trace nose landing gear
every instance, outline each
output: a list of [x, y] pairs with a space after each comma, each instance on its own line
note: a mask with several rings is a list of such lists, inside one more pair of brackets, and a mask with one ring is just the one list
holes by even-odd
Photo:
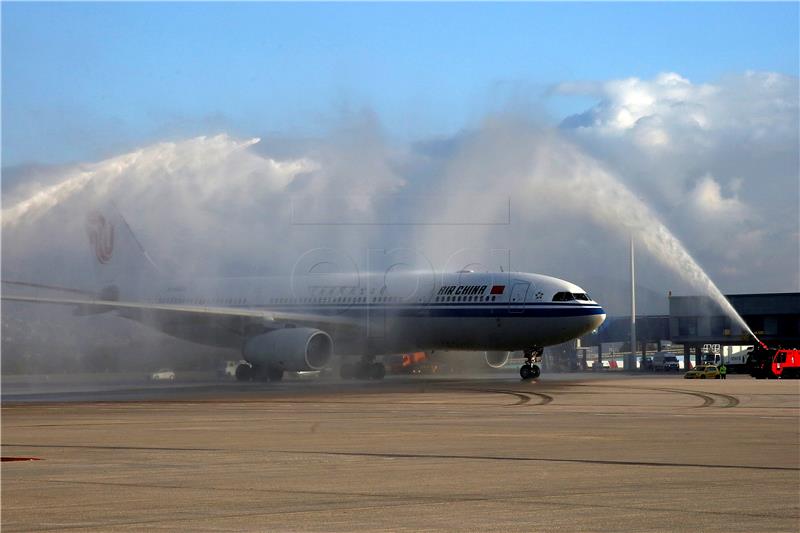
[[519, 372], [522, 379], [525, 380], [535, 379], [539, 377], [541, 372], [539, 367], [536, 363], [541, 362], [543, 348], [539, 347], [531, 349], [526, 349], [523, 353], [526, 360], [524, 364], [520, 368]]
[[247, 363], [242, 363], [237, 366], [235, 374], [236, 380], [245, 382], [252, 381], [266, 381], [277, 382], [282, 380], [285, 371], [280, 367], [274, 366], [257, 366]]

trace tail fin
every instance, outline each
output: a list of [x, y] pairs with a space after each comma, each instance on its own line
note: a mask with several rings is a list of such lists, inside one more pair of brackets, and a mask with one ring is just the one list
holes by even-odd
[[159, 270], [133, 232], [125, 219], [113, 203], [107, 208], [90, 212], [87, 216], [85, 227], [96, 275], [99, 285], [99, 295], [101, 299], [113, 300], [126, 299], [142, 294], [146, 288], [145, 283], [153, 281], [154, 275], [160, 275]]

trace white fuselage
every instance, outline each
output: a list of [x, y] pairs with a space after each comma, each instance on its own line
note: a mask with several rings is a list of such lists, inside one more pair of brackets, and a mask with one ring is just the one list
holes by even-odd
[[[334, 319], [326, 326], [319, 326], [333, 338], [335, 352], [342, 355], [396, 353], [415, 350], [457, 349], [462, 350], [519, 350], [556, 344], [576, 338], [595, 330], [605, 319], [605, 311], [579, 287], [566, 281], [543, 275], [524, 273], [472, 273], [435, 274], [428, 272], [405, 272], [386, 274], [335, 274], [217, 280], [166, 283], [147, 297], [152, 303], [259, 309], [345, 319], [350, 325], [338, 325]], [[204, 344], [236, 347], [242, 343], [241, 334], [220, 326], [171, 324], [154, 325], [168, 334]]]

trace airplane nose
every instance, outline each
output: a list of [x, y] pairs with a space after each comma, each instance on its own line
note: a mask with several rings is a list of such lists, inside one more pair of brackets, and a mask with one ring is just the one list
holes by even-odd
[[584, 334], [590, 333], [598, 329], [602, 325], [606, 318], [605, 309], [599, 309], [600, 313], [590, 315], [586, 317], [585, 325]]
[[598, 314], [585, 315], [580, 317], [576, 317], [572, 323], [574, 324], [573, 337], [581, 337], [589, 334], [597, 330], [604, 321], [606, 317], [605, 311], [601, 309], [602, 314], [598, 313]]
[[600, 308], [601, 313], [594, 316], [595, 322], [593, 329], [593, 331], [595, 330], [603, 324], [607, 316], [605, 310], [601, 308], [601, 310]]

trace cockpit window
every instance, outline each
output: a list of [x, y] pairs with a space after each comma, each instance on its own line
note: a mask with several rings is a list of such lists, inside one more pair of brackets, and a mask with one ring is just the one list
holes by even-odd
[[557, 302], [576, 301], [574, 300], [583, 301], [591, 301], [587, 294], [585, 293], [558, 292], [553, 297], [552, 301]]
[[575, 299], [572, 293], [568, 292], [557, 292], [553, 297], [552, 301], [557, 302], [572, 301]]

